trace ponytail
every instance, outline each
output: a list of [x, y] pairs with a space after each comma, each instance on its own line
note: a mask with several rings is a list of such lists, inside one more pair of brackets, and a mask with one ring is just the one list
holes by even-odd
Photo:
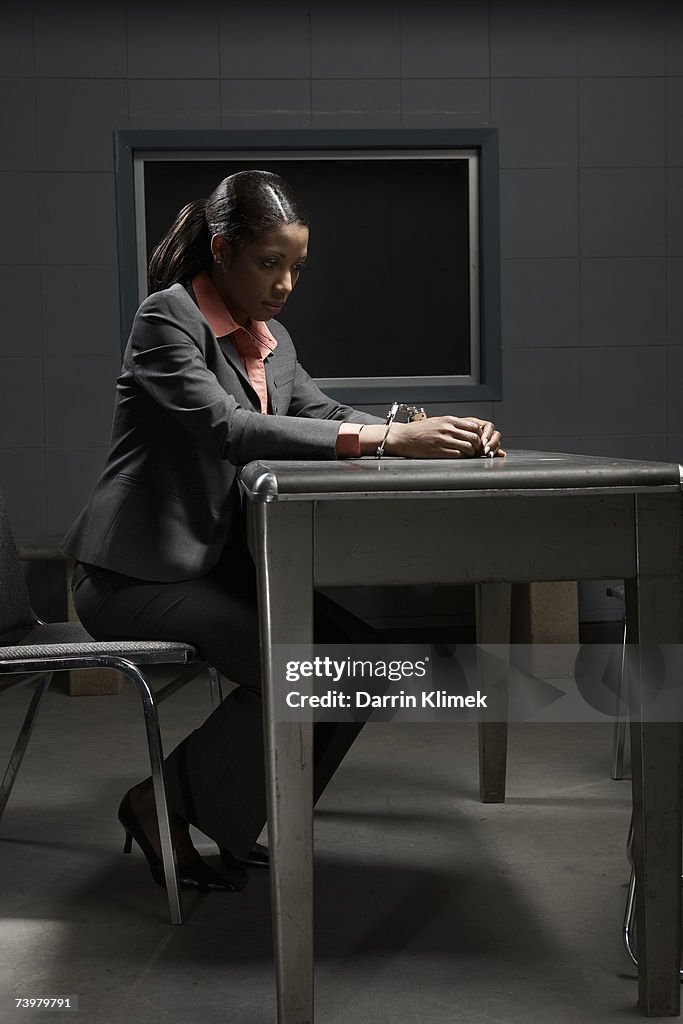
[[210, 236], [206, 220], [207, 199], [192, 201], [180, 211], [168, 232], [154, 250], [150, 258], [148, 268], [148, 286], [150, 292], [164, 289], [179, 281], [190, 280], [203, 270], [210, 270], [211, 263]]

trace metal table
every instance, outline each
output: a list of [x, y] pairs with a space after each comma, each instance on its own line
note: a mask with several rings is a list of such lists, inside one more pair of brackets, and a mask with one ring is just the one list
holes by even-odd
[[[312, 728], [310, 724], [274, 720], [274, 644], [312, 642], [313, 586], [458, 583], [479, 583], [478, 641], [503, 644], [509, 640], [510, 584], [517, 581], [625, 578], [629, 639], [643, 643], [680, 643], [681, 632], [680, 466], [540, 452], [511, 452], [506, 459], [438, 460], [366, 459], [330, 462], [294, 461], [253, 462], [244, 468], [240, 478], [259, 581], [271, 860], [271, 885], [277, 984], [278, 1024], [313, 1024]], [[638, 880], [639, 1004], [644, 1016], [678, 1015], [680, 998], [681, 826], [681, 727], [676, 723], [633, 723], [631, 727], [636, 868]], [[491, 723], [483, 727], [480, 746], [484, 793], [490, 799], [504, 799], [505, 725]]]

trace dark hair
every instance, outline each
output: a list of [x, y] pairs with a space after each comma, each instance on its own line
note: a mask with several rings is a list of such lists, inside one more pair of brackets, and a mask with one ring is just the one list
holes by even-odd
[[277, 226], [294, 223], [308, 224], [308, 219], [290, 186], [276, 174], [260, 170], [247, 170], [238, 172], [222, 180], [208, 199], [194, 201], [182, 208], [170, 229], [151, 255], [148, 270], [148, 282], [150, 291], [163, 289], [176, 282], [188, 280], [203, 270], [209, 271], [211, 267], [210, 241], [214, 234], [222, 234], [235, 252]]

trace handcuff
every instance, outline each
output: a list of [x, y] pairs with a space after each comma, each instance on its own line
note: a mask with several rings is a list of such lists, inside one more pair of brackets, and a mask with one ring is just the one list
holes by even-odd
[[375, 457], [380, 460], [384, 453], [385, 445], [391, 428], [399, 412], [405, 412], [407, 416], [407, 422], [413, 422], [428, 418], [424, 408], [404, 403], [394, 402], [388, 411], [385, 422], [386, 428], [382, 441], [376, 450]]

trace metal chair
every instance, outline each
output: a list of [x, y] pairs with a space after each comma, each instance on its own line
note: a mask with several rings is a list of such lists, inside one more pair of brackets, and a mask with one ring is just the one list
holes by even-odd
[[[201, 660], [195, 648], [182, 642], [148, 641], [99, 642], [93, 639], [78, 622], [43, 623], [33, 612], [5, 505], [0, 493], [0, 692], [20, 683], [37, 680], [35, 689], [0, 786], [0, 820], [10, 796], [41, 704], [55, 671], [74, 669], [109, 668], [116, 670], [135, 684], [142, 699], [148, 749], [156, 803], [170, 920], [174, 924], [183, 923], [177, 871], [171, 836], [163, 763], [163, 752], [157, 710], [158, 704], [208, 668], [212, 705], [214, 709], [222, 699], [220, 678], [216, 670]], [[177, 664], [189, 667], [155, 694], [142, 670], [143, 665]]]

